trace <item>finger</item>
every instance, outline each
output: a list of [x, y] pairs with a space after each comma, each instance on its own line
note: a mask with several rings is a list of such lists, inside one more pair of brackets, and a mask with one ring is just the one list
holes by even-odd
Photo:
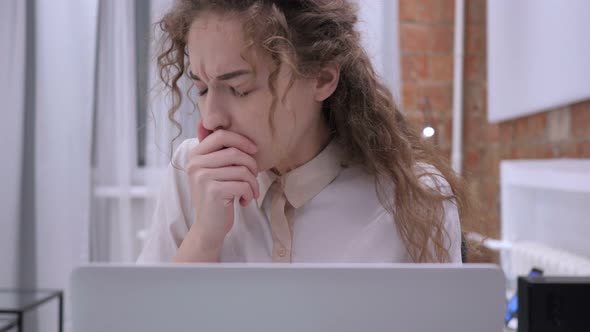
[[200, 119], [197, 124], [197, 133], [199, 142], [201, 142], [208, 136], [213, 132], [207, 129], [203, 126], [203, 121], [204, 120]]
[[247, 167], [243, 166], [232, 166], [230, 167], [217, 168], [211, 169], [203, 170], [207, 175], [208, 178], [212, 180], [228, 182], [239, 181], [248, 183], [250, 185], [253, 197], [259, 197], [259, 185], [257, 180]]
[[255, 177], [258, 172], [256, 160], [251, 156], [236, 148], [229, 148], [206, 154], [197, 156], [191, 160], [192, 165], [190, 166], [196, 169], [203, 168], [216, 168], [234, 166], [246, 166]]
[[216, 130], [194, 148], [193, 152], [197, 154], [202, 155], [210, 153], [226, 148], [234, 147], [247, 153], [252, 154], [257, 153], [257, 147], [253, 142], [244, 136], [227, 130]]
[[222, 199], [227, 203], [225, 204], [230, 204], [237, 197], [239, 197], [241, 206], [244, 206], [250, 203], [253, 199], [254, 195], [251, 188], [250, 184], [246, 182], [240, 181], [218, 181], [213, 183], [214, 188], [213, 190], [219, 194], [221, 199]]

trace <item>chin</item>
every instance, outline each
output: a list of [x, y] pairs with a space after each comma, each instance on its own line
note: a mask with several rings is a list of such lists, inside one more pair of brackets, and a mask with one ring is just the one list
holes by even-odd
[[260, 173], [268, 170], [274, 167], [273, 163], [267, 158], [259, 153], [256, 153], [253, 157], [256, 161], [258, 168], [258, 172]]

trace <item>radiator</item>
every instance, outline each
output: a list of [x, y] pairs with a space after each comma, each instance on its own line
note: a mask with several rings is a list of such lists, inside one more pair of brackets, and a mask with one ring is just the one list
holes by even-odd
[[513, 276], [526, 275], [534, 267], [542, 269], [545, 275], [576, 276], [584, 275], [589, 277], [590, 273], [590, 258], [585, 257], [568, 252], [564, 250], [550, 247], [539, 243], [531, 242], [516, 242], [512, 244], [507, 257], [510, 262], [503, 262], [505, 266], [508, 265]]

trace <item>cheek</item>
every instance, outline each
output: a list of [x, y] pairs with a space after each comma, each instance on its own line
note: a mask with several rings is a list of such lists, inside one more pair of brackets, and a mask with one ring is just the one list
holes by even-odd
[[268, 121], [269, 117], [270, 101], [263, 95], [256, 95], [252, 96], [246, 97], [241, 100], [238, 99], [234, 108], [235, 119], [240, 122], [240, 127], [241, 127], [251, 133], [256, 137], [267, 135], [270, 131], [269, 123]]
[[254, 142], [259, 148], [259, 154], [264, 154], [265, 147], [272, 138], [268, 119], [269, 117], [269, 106], [270, 104], [264, 96], [254, 95], [241, 99], [237, 99], [233, 102], [232, 109], [232, 129], [246, 136]]

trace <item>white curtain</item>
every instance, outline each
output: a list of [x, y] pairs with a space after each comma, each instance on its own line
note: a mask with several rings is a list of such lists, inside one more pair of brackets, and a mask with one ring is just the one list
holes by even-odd
[[[0, 286], [15, 288], [53, 288], [66, 290], [66, 329], [68, 320], [69, 304], [67, 293], [70, 272], [74, 267], [87, 260], [90, 189], [90, 158], [92, 129], [97, 0], [78, 1], [60, 0], [5, 0], [0, 3], [0, 43], [2, 47], [0, 54], [0, 96], [2, 115], [0, 123], [0, 146], [3, 158], [0, 167], [2, 182], [0, 200], [0, 240], [2, 247], [0, 254]], [[43, 331], [57, 331], [57, 305], [48, 303], [36, 315], [27, 315], [25, 330], [34, 331], [38, 326]]]
[[[166, 167], [170, 160], [170, 144], [172, 140], [178, 133], [177, 129], [174, 127], [168, 118], [167, 111], [171, 103], [170, 97], [168, 91], [164, 91], [159, 76], [159, 70], [155, 61], [151, 61], [149, 76], [150, 91], [148, 107], [150, 123], [148, 127], [148, 145], [147, 162], [150, 167]], [[176, 115], [176, 120], [182, 125], [182, 134], [175, 142], [174, 146], [178, 146], [181, 141], [188, 138], [196, 137], [196, 125], [199, 115], [191, 101], [186, 98], [186, 94], [184, 94], [181, 106]], [[166, 11], [172, 4], [174, 0], [151, 0], [151, 11], [150, 22], [154, 23], [158, 22]], [[150, 58], [155, 59], [158, 55], [159, 46], [158, 43], [160, 37], [159, 28], [150, 30], [156, 34], [151, 36], [153, 43], [150, 48]], [[185, 76], [179, 80], [178, 84], [183, 92], [189, 89], [192, 84], [189, 78]], [[196, 100], [196, 91], [193, 88], [191, 97]]]
[[130, 246], [120, 244], [132, 241], [133, 231], [131, 220], [132, 206], [132, 172], [134, 168], [137, 151], [137, 132], [136, 112], [137, 108], [135, 30], [135, 2], [130, 0], [119, 1], [115, 0], [101, 0], [100, 5], [98, 53], [97, 60], [97, 75], [95, 131], [94, 172], [93, 176], [94, 192], [92, 215], [92, 259], [98, 261], [132, 261]]
[[23, 138], [23, 133], [25, 82], [25, 60], [26, 2], [22, 0], [2, 0], [0, 4], [0, 42], [3, 46], [0, 55], [0, 111], [2, 118], [0, 125], [0, 150], [2, 154], [2, 161], [0, 165], [0, 223], [0, 242], [3, 248], [0, 252], [0, 287], [16, 287], [18, 275], [18, 260], [20, 203], [19, 205], [21, 178]]
[[[167, 116], [170, 100], [159, 81], [155, 59], [157, 55], [153, 24], [173, 1], [169, 0], [134, 1], [100, 0], [100, 7], [96, 97], [92, 203], [90, 242], [91, 261], [114, 262], [131, 262], [135, 261], [143, 245], [142, 241], [150, 224], [154, 205], [161, 180], [170, 158], [170, 144], [178, 132], [172, 125]], [[190, 102], [185, 99], [176, 118], [182, 125], [184, 131], [176, 142], [175, 146], [188, 137], [193, 137], [196, 130], [196, 115]], [[185, 88], [190, 81], [184, 79], [181, 83]], [[139, 123], [142, 117], [146, 119], [146, 123]], [[140, 158], [141, 150], [145, 151], [144, 156]], [[145, 89], [138, 89], [143, 83]], [[145, 138], [139, 139], [144, 132]]]
[[[41, 288], [59, 288], [67, 290], [70, 273], [74, 267], [88, 260], [88, 236], [90, 193], [90, 161], [92, 141], [92, 125], [94, 101], [94, 81], [98, 0], [75, 1], [63, 0], [37, 0], [35, 14], [35, 134], [35, 233], [30, 236], [36, 247], [35, 286]], [[55, 318], [42, 316], [40, 324], [44, 331], [55, 325]], [[66, 322], [68, 322], [69, 302], [66, 296]]]

